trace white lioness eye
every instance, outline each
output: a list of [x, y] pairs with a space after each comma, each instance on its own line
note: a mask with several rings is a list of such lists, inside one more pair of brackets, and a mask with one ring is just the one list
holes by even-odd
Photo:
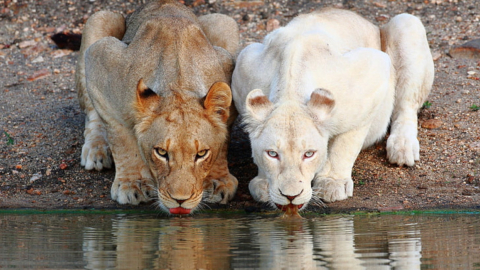
[[278, 158], [278, 153], [272, 150], [268, 150], [267, 153], [270, 157], [274, 158]]
[[311, 158], [314, 154], [316, 152], [312, 151], [308, 151], [304, 153], [304, 158]]
[[209, 152], [208, 151], [207, 149], [203, 150], [202, 150], [197, 153], [196, 158], [201, 158], [205, 156], [207, 156], [205, 155]]
[[168, 156], [168, 154], [166, 150], [158, 147], [159, 148], [155, 148], [155, 150], [156, 154], [157, 154], [162, 157], [167, 158]]

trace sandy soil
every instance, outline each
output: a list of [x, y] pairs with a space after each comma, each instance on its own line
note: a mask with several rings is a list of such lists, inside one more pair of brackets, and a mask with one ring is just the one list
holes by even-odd
[[[453, 2], [446, 0], [363, 0], [323, 1], [285, 0], [245, 1], [198, 0], [185, 2], [198, 14], [221, 12], [234, 17], [241, 27], [242, 46], [260, 40], [277, 24], [284, 25], [295, 16], [325, 6], [334, 6], [356, 11], [380, 26], [397, 14], [406, 12], [418, 16], [424, 23], [435, 60], [436, 74], [432, 92], [428, 99], [430, 107], [419, 112], [419, 138], [421, 146], [421, 160], [415, 166], [402, 168], [391, 165], [386, 161], [385, 140], [359, 154], [352, 176], [355, 183], [354, 197], [344, 201], [308, 208], [317, 212], [336, 212], [360, 210], [381, 211], [440, 208], [457, 208], [480, 209], [480, 111], [475, 111], [475, 105], [480, 106], [480, 59], [452, 58], [448, 52], [452, 48], [480, 36], [480, 12], [477, 0], [461, 0]], [[55, 209], [128, 208], [110, 200], [110, 186], [114, 177], [114, 171], [86, 171], [79, 165], [83, 138], [84, 116], [79, 107], [74, 86], [74, 66], [78, 52], [57, 47], [50, 38], [55, 33], [64, 32], [80, 34], [86, 19], [98, 10], [105, 9], [117, 11], [123, 14], [131, 13], [143, 1], [95, 0], [85, 1], [45, 0], [39, 1], [5, 0], [0, 10], [0, 209], [13, 208]], [[237, 125], [233, 133], [229, 156], [231, 171], [240, 181], [238, 193], [228, 206], [211, 205], [212, 208], [244, 209], [248, 211], [263, 211], [268, 208], [253, 201], [248, 191], [248, 181], [256, 175], [256, 167], [252, 162], [248, 138]], [[149, 204], [131, 208], [154, 209]]]

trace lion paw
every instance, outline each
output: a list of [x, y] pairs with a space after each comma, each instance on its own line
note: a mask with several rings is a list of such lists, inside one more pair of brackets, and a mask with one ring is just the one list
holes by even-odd
[[99, 171], [105, 168], [111, 168], [113, 163], [110, 149], [108, 145], [103, 136], [97, 136], [93, 138], [90, 136], [86, 138], [86, 139], [84, 144], [82, 148], [81, 161], [81, 165], [85, 167], [86, 170], [90, 170], [95, 169]]
[[350, 179], [344, 179], [338, 180], [330, 178], [321, 178], [323, 179], [316, 180], [314, 184], [313, 189], [317, 196], [326, 202], [332, 202], [346, 199], [349, 197], [353, 196], [353, 181]]
[[226, 178], [216, 179], [210, 179], [205, 181], [204, 188], [204, 194], [203, 198], [205, 202], [212, 203], [218, 203], [225, 204], [233, 198], [235, 194], [238, 185], [238, 181], [233, 175], [229, 174]]
[[255, 200], [259, 202], [268, 202], [269, 200], [269, 187], [268, 180], [264, 178], [258, 176], [256, 177], [250, 181], [249, 186], [250, 193], [254, 199]]
[[390, 163], [394, 164], [398, 164], [400, 166], [406, 165], [409, 166], [413, 166], [415, 162], [419, 160], [419, 142], [416, 136], [401, 135], [391, 134], [387, 141], [387, 157]]
[[140, 180], [115, 179], [111, 189], [111, 198], [121, 204], [128, 204], [137, 205], [142, 202], [148, 202], [154, 198], [154, 189], [152, 180], [148, 179]]

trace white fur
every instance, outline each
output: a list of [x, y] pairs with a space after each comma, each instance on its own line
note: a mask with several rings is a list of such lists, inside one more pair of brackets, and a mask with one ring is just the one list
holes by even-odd
[[[433, 64], [423, 26], [416, 17], [405, 14], [396, 16], [382, 30], [350, 11], [328, 9], [297, 17], [285, 27], [278, 29], [267, 36], [262, 44], [256, 43], [247, 46], [239, 55], [232, 79], [233, 97], [236, 107], [242, 115], [251, 141], [254, 160], [259, 169], [259, 174], [249, 184], [251, 194], [257, 200], [283, 205], [292, 204], [306, 206], [314, 194], [328, 202], [345, 199], [353, 194], [352, 167], [361, 149], [369, 146], [383, 138], [392, 118], [392, 130], [387, 145], [389, 162], [411, 166], [419, 157], [419, 149], [416, 134], [417, 118], [416, 114], [429, 92], [433, 81]], [[279, 153], [274, 158], [268, 153]], [[306, 158], [312, 151], [314, 156]], [[382, 40], [385, 45], [382, 52]]]

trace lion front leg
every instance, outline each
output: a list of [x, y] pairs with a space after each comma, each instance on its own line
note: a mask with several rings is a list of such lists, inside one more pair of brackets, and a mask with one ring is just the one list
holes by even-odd
[[262, 175], [264, 174], [260, 172], [260, 167], [259, 169], [259, 175], [252, 179], [249, 183], [249, 188], [250, 194], [251, 194], [255, 201], [262, 202], [266, 202], [270, 201], [269, 192], [269, 188], [268, 179]]
[[121, 204], [131, 204], [136, 205], [142, 202], [147, 202], [153, 199], [156, 188], [153, 179], [149, 170], [142, 158], [134, 136], [131, 132], [120, 125], [116, 125], [108, 130], [108, 139], [116, 166], [115, 178], [111, 188], [111, 198]]
[[99, 171], [105, 168], [111, 168], [113, 163], [111, 155], [111, 152], [106, 139], [106, 130], [103, 122], [100, 118], [96, 112], [92, 107], [90, 111], [86, 110], [87, 112], [85, 122], [85, 127], [84, 136], [85, 140], [84, 144], [82, 148], [81, 159], [81, 165], [85, 167], [86, 170], [90, 170], [95, 169]]
[[100, 11], [91, 16], [88, 20], [83, 31], [81, 47], [78, 56], [76, 67], [75, 79], [79, 102], [82, 109], [86, 114], [84, 136], [85, 142], [82, 148], [81, 160], [81, 164], [87, 170], [95, 169], [100, 171], [104, 168], [112, 168], [112, 163], [111, 152], [108, 145], [106, 137], [106, 131], [104, 123], [97, 113], [87, 92], [86, 86], [85, 69], [85, 52], [91, 45], [103, 37], [112, 36], [119, 38], [123, 37], [125, 30], [125, 23], [123, 15], [107, 11]]
[[327, 202], [332, 202], [346, 199], [353, 196], [353, 181], [351, 178], [352, 169], [355, 161], [363, 146], [366, 137], [369, 132], [369, 127], [366, 126], [338, 135], [331, 141], [328, 151], [328, 158], [322, 170], [314, 177], [312, 188], [315, 195]]
[[211, 203], [218, 203], [225, 204], [233, 198], [237, 189], [238, 183], [237, 178], [230, 173], [228, 168], [227, 155], [227, 151], [228, 145], [226, 142], [213, 165], [211, 170], [205, 181], [203, 186], [204, 190], [204, 201]]
[[391, 58], [396, 71], [395, 103], [391, 121], [391, 126], [390, 135], [387, 141], [387, 156], [390, 162], [400, 165], [414, 166], [415, 161], [419, 160], [419, 143], [417, 137], [417, 114], [423, 103], [426, 99], [432, 87], [434, 75], [434, 65], [426, 36], [425, 29], [420, 20], [414, 16], [407, 14], [402, 14], [394, 17], [387, 25], [381, 28], [382, 48]]

